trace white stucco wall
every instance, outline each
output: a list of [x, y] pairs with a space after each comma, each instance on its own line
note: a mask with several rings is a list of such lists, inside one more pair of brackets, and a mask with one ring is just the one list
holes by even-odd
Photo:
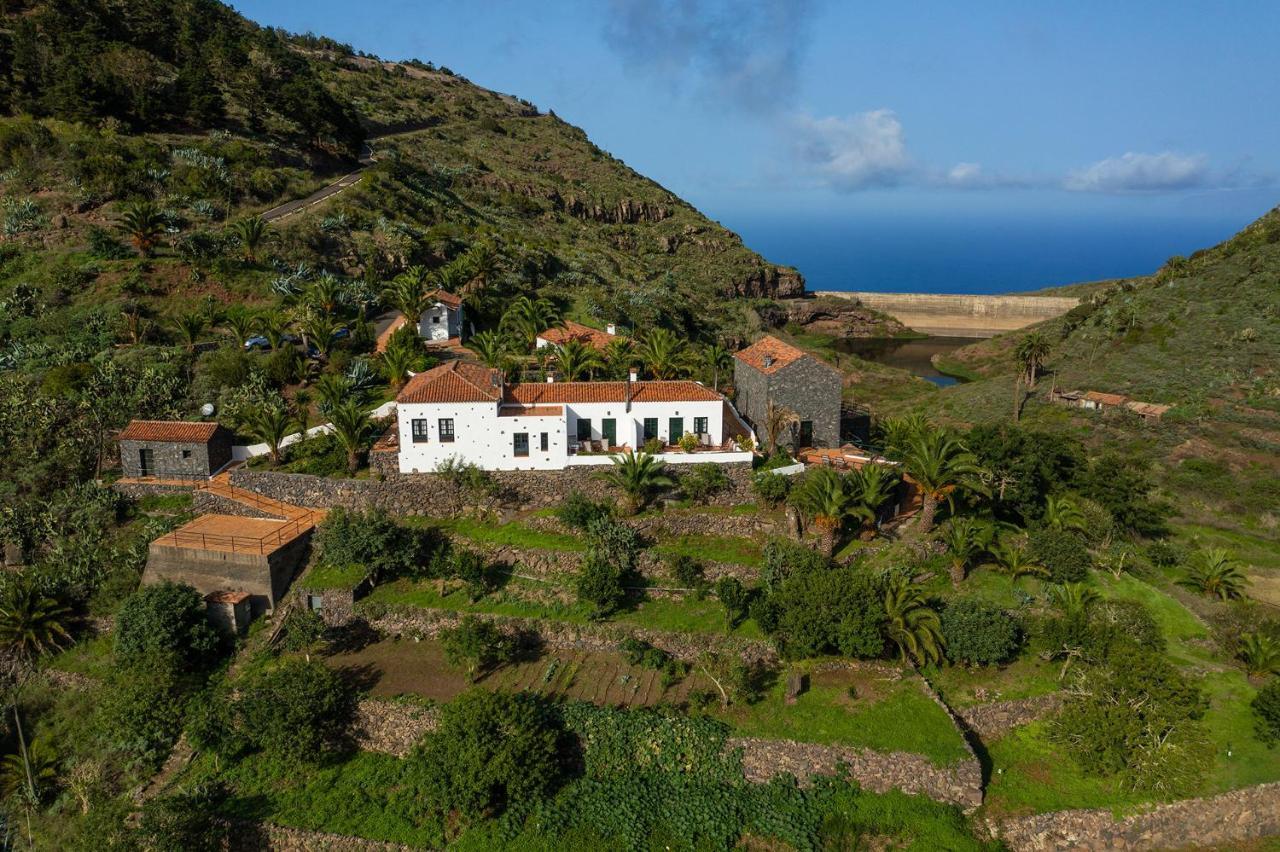
[[451, 309], [440, 303], [438, 303], [422, 313], [418, 325], [418, 332], [420, 337], [429, 340], [444, 341], [451, 337], [460, 337], [463, 323], [463, 308]]

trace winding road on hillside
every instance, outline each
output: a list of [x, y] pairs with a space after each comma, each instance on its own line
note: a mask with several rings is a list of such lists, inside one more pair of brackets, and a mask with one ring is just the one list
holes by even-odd
[[276, 206], [262, 213], [261, 218], [269, 222], [280, 220], [323, 201], [359, 183], [363, 178], [363, 172], [376, 161], [371, 143], [384, 139], [415, 133], [428, 128], [431, 124], [425, 124], [407, 129], [368, 137], [362, 145], [358, 168], [305, 197]]

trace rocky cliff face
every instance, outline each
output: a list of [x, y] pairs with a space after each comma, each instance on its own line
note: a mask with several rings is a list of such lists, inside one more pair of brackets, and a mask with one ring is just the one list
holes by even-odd
[[796, 270], [784, 267], [762, 266], [743, 277], [731, 283], [731, 289], [725, 294], [751, 298], [790, 299], [801, 297], [805, 292], [804, 277]]
[[838, 337], [881, 337], [898, 335], [907, 330], [903, 324], [895, 319], [866, 307], [853, 300], [834, 298], [819, 298], [794, 301], [788, 304], [784, 321], [801, 325], [807, 331]]

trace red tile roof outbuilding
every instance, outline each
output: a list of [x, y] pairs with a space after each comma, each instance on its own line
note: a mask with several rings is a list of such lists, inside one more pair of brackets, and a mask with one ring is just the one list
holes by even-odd
[[211, 440], [220, 426], [214, 422], [132, 420], [117, 436], [118, 440], [149, 442], [193, 443], [206, 443]]

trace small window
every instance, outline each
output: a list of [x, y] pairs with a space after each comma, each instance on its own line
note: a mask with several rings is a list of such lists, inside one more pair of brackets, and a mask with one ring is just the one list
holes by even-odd
[[432, 323], [435, 324], [439, 324], [441, 320], [441, 318], [437, 315], [433, 315], [431, 319]]
[[312, 594], [308, 594], [306, 598], [308, 609], [314, 612], [321, 611], [323, 608], [323, 597], [320, 595]]
[[513, 438], [513, 452], [516, 457], [527, 457], [529, 454], [529, 437], [528, 433], [514, 433]]
[[441, 418], [438, 422], [439, 440], [442, 442], [453, 442], [455, 437], [454, 426], [454, 420], [451, 418]]
[[424, 443], [428, 441], [428, 421], [425, 419], [414, 419], [411, 421], [412, 431], [412, 439], [413, 443]]
[[577, 440], [582, 441], [591, 440], [592, 434], [592, 421], [588, 418], [579, 418], [577, 421]]
[[643, 418], [643, 435], [645, 442], [658, 437], [658, 418]]
[[704, 435], [709, 432], [708, 421], [708, 417], [695, 417], [693, 421], [694, 423], [694, 433], [698, 435]]
[[545, 432], [540, 433], [540, 450], [545, 453], [549, 448], [549, 435]]
[[181, 455], [182, 459], [190, 459], [192, 456], [192, 451], [187, 449], [181, 450]]

